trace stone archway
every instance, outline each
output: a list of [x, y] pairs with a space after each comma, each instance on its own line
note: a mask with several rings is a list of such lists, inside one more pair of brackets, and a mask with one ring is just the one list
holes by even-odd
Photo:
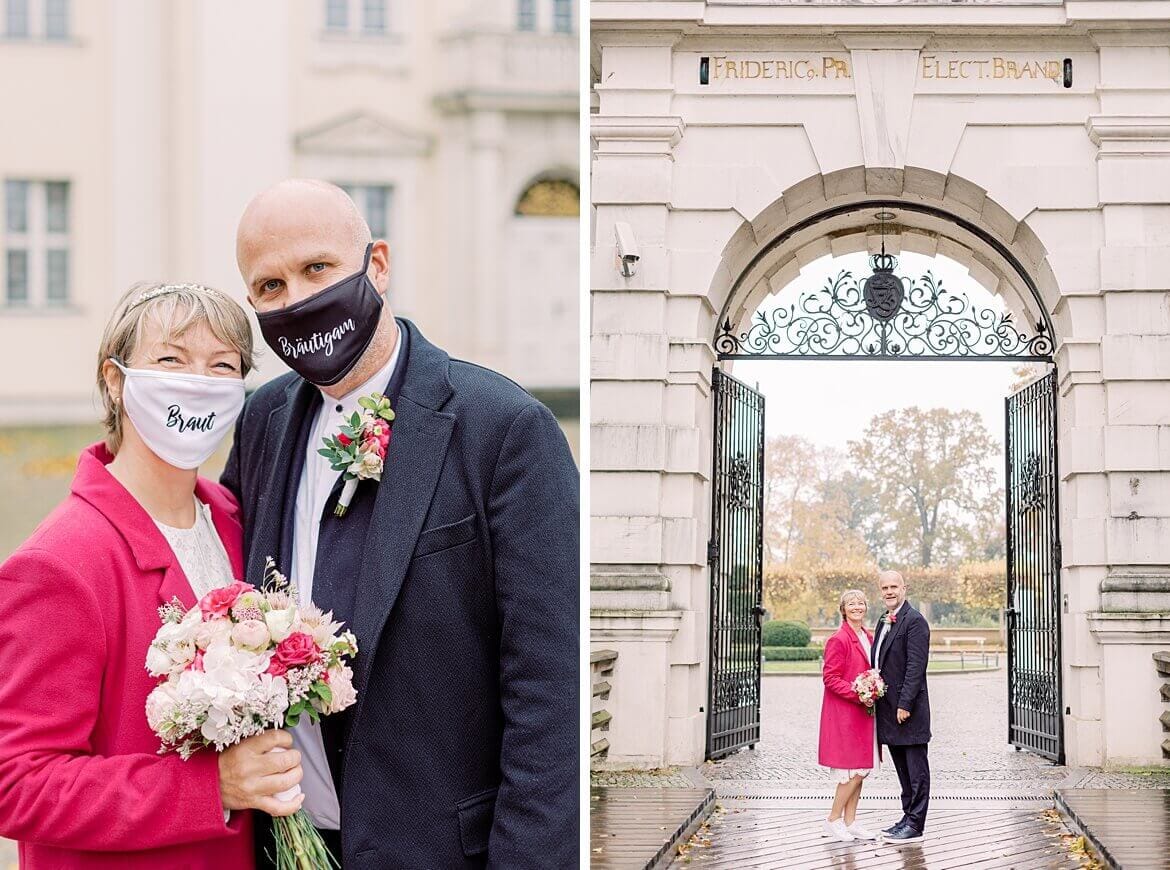
[[[756, 245], [736, 248], [734, 238], [723, 253], [733, 259], [721, 273], [733, 276], [712, 340], [720, 361], [714, 382], [722, 383], [737, 360], [855, 359], [1030, 359], [1051, 362], [1059, 342], [1041, 287], [1020, 258], [1044, 257], [1042, 248], [1012, 250], [1022, 223], [1004, 239], [992, 228], [921, 199], [869, 197], [828, 203], [776, 228], [770, 239], [756, 240], [753, 223], [744, 224]], [[1009, 434], [1022, 424], [1036, 428], [1035, 450], [1041, 450], [1045, 470], [1041, 514], [1045, 519], [1043, 535], [1031, 512], [1019, 510], [1011, 479], [1022, 474], [1023, 455], [1009, 462], [1008, 499], [1009, 536], [1008, 577], [1008, 714], [1010, 742], [1062, 762], [1064, 757], [1061, 695], [1063, 654], [1060, 627], [1060, 555], [1056, 418], [1056, 370], [1042, 380], [1045, 411], [1033, 421], [1014, 398], [1009, 404]], [[767, 296], [781, 292], [814, 260], [858, 252], [883, 253], [874, 263], [906, 250], [925, 255], [942, 254], [966, 267], [976, 282], [1004, 302], [1009, 320], [987, 320], [982, 314], [942, 291], [946, 305], [912, 306], [893, 321], [923, 337], [932, 330], [935, 341], [913, 340], [892, 356], [874, 357], [875, 349], [838, 338], [846, 334], [874, 336], [882, 323], [863, 309], [838, 305], [837, 289], [803, 295], [775, 332], [755, 315]], [[728, 596], [727, 550], [751, 567], [760, 561], [763, 541], [740, 521], [741, 506], [727, 502], [723, 456], [727, 425], [744, 426], [719, 411], [716, 398], [713, 438], [716, 471], [712, 481], [711, 606], [708, 757], [722, 757], [739, 745], [753, 745], [760, 736], [760, 669], [744, 668], [735, 656], [740, 647], [721, 642], [727, 635], [740, 636], [754, 623], [752, 612], [763, 612], [758, 599], [760, 568], [749, 568], [758, 596], [747, 603]], [[965, 342], [936, 341], [952, 324], [949, 315], [961, 312]], [[729, 680], [737, 686], [753, 671], [755, 684], [733, 698], [724, 690]], [[1029, 532], [1012, 534], [1013, 515], [1029, 521]], [[727, 722], [734, 722], [744, 739], [728, 741]], [[1026, 342], [1016, 341], [1016, 325], [1032, 338]], [[754, 414], [763, 428], [763, 396]], [[1015, 602], [1022, 594], [1030, 604], [1017, 612]], [[763, 505], [754, 505], [751, 513], [760, 522]], [[1044, 656], [1037, 653], [1038, 638], [1043, 638]], [[817, 341], [833, 334], [839, 340]], [[989, 347], [984, 339], [998, 337]]]

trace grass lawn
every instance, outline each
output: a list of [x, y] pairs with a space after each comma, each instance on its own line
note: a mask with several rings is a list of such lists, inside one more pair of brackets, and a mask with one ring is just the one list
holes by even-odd
[[[774, 661], [764, 663], [763, 673], [814, 674], [821, 674], [821, 662], [782, 662]], [[928, 666], [928, 673], [963, 670], [959, 661], [929, 661]], [[965, 670], [970, 671], [986, 670], [968, 662]]]

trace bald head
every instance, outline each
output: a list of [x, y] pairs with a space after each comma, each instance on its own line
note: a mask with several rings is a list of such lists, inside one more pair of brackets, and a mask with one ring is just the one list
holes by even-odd
[[299, 237], [333, 237], [355, 249], [363, 249], [372, 241], [370, 229], [351, 198], [340, 187], [325, 181], [314, 179], [287, 179], [272, 186], [255, 196], [245, 209], [240, 221], [237, 234], [237, 259], [242, 272], [245, 260], [255, 254], [257, 248], [279, 246]]
[[905, 582], [902, 576], [898, 571], [890, 570], [882, 570], [878, 576], [879, 590], [884, 604], [890, 612], [896, 611], [906, 599], [907, 590]]

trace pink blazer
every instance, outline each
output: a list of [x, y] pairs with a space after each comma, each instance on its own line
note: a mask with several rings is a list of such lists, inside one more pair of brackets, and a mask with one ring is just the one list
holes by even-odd
[[[818, 761], [821, 765], [844, 769], [864, 769], [873, 767], [874, 721], [851, 688], [852, 682], [858, 675], [871, 667], [860, 640], [846, 622], [825, 644], [823, 675], [825, 688], [820, 721]], [[866, 630], [867, 635], [872, 643], [872, 635]]]
[[[69, 495], [0, 569], [0, 836], [18, 840], [23, 870], [166, 868], [173, 870], [248, 870], [254, 866], [251, 813], [234, 811], [226, 825], [219, 796], [217, 753], [204, 749], [184, 763], [177, 755], [158, 756], [159, 742], [147, 725], [143, 703], [155, 683], [144, 668], [147, 649], [159, 625], [157, 607], [176, 596], [189, 608], [196, 598], [169, 546], [141, 505], [105, 470], [112, 457], [101, 443], [82, 453]], [[200, 478], [195, 494], [208, 505], [237, 578], [242, 576], [242, 534], [237, 503], [222, 486]]]

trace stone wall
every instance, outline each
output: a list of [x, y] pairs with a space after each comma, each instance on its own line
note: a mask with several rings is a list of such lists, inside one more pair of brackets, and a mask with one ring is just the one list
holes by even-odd
[[[921, 28], [818, 31], [815, 8], [801, 7], [808, 29], [767, 30], [792, 10], [737, 9], [734, 24], [712, 3], [693, 21], [670, 20], [661, 3], [623, 4], [621, 16], [604, 2], [594, 4], [595, 85], [592, 284], [592, 490], [593, 641], [620, 653], [623, 677], [614, 687], [610, 765], [690, 764], [703, 758], [706, 695], [711, 373], [717, 319], [748, 316], [762, 297], [783, 287], [803, 264], [821, 255], [873, 248], [872, 201], [929, 203], [931, 216], [901, 215], [895, 245], [954, 258], [1024, 315], [1042, 305], [1055, 324], [1059, 378], [1064, 706], [1069, 763], [1160, 762], [1160, 699], [1148, 643], [1166, 643], [1159, 603], [1135, 586], [1123, 605], [1102, 603], [1101, 587], [1133, 575], [1164, 577], [1170, 558], [1170, 81], [1170, 52], [1162, 31], [1120, 20], [1068, 21], [1084, 4], [1066, 3], [1058, 19], [1020, 8], [982, 9], [979, 29], [939, 25], [937, 9], [899, 10]], [[850, 78], [697, 83], [700, 58], [820, 58], [825, 70], [847, 63]], [[940, 62], [982, 61], [993, 71], [996, 59], [1074, 60], [1072, 87], [1056, 79], [937, 81]], [[614, 224], [630, 224], [642, 254], [635, 277], [622, 278], [614, 245]], [[1039, 294], [993, 248], [946, 217], [970, 223], [1012, 253]], [[800, 221], [841, 204], [857, 209], [786, 238]], [[861, 20], [853, 10], [820, 10], [826, 22]], [[629, 26], [634, 8], [656, 23], [648, 30]], [[1121, 20], [1142, 4], [1110, 4]], [[1140, 610], [1147, 615], [1118, 628], [1118, 620]]]

